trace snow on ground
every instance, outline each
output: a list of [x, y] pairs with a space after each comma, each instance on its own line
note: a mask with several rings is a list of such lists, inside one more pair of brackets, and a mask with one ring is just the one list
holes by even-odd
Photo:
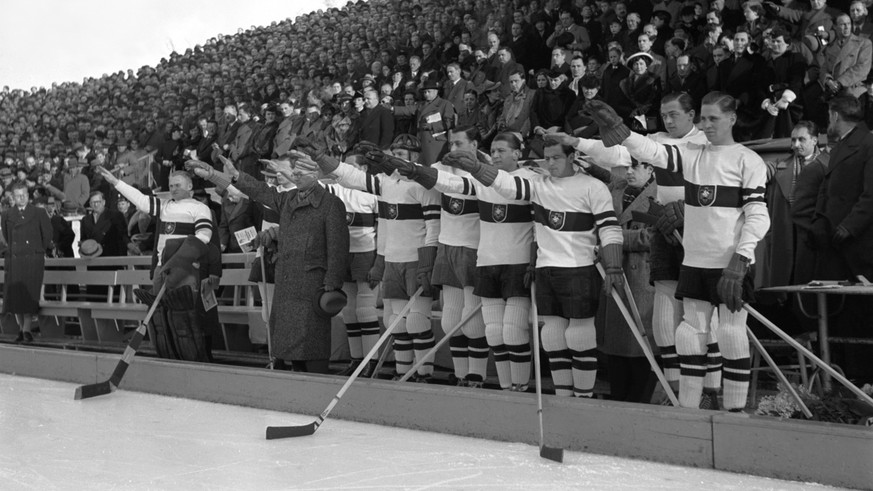
[[314, 436], [266, 441], [263, 434], [267, 425], [300, 425], [312, 422], [314, 417], [123, 391], [84, 401], [73, 400], [74, 384], [0, 374], [0, 487], [4, 490], [98, 489], [321, 490], [345, 489], [360, 490], [456, 490], [671, 489], [718, 490], [827, 489], [823, 486], [566, 451], [563, 465], [539, 458], [536, 446], [499, 442], [328, 419]]

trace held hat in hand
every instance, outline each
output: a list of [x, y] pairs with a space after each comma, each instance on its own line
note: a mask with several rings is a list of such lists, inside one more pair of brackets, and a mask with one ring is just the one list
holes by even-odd
[[81, 256], [86, 257], [97, 257], [102, 255], [103, 250], [101, 245], [96, 241], [92, 239], [84, 240], [80, 245], [79, 252]]
[[325, 292], [324, 287], [320, 287], [316, 292], [313, 301], [314, 312], [319, 316], [323, 318], [331, 318], [340, 313], [347, 303], [347, 296], [345, 292], [340, 289]]
[[435, 79], [428, 78], [418, 89], [422, 91], [429, 89], [439, 90], [443, 89]]

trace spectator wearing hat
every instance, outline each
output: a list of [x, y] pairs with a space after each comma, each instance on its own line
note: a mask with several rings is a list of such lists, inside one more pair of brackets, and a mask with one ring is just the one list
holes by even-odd
[[479, 132], [479, 141], [485, 146], [489, 146], [491, 141], [498, 131], [498, 122], [503, 110], [503, 100], [500, 93], [501, 83], [497, 82], [486, 81], [484, 85], [480, 88], [480, 93], [484, 99], [480, 105], [480, 112], [481, 114], [477, 128]]
[[566, 33], [570, 34], [572, 37], [566, 47], [570, 49], [585, 52], [591, 45], [591, 40], [587, 29], [577, 23], [572, 12], [568, 10], [563, 10], [559, 16], [559, 23], [555, 26], [555, 30], [547, 40], [547, 44], [551, 47], [557, 45], [557, 38]]
[[530, 143], [531, 150], [538, 156], [542, 156], [543, 146], [543, 137], [546, 133], [558, 131], [564, 127], [566, 115], [575, 97], [573, 93], [563, 84], [565, 78], [563, 72], [554, 67], [548, 74], [549, 85], [545, 88], [538, 89], [535, 94], [531, 106], [531, 123], [533, 139]]
[[0, 216], [0, 228], [7, 246], [4, 265], [5, 275], [3, 313], [14, 313], [20, 330], [16, 342], [32, 342], [33, 338], [30, 327], [32, 317], [39, 312], [39, 301], [45, 267], [45, 252], [52, 247], [53, 232], [50, 219], [46, 213], [29, 204], [29, 194], [25, 185], [18, 183], [11, 185], [14, 205]]
[[[630, 70], [630, 75], [619, 84], [622, 93], [628, 102], [628, 106], [632, 108], [627, 114], [618, 113], [638, 129], [637, 131], [653, 131], [657, 129], [657, 122], [660, 106], [660, 99], [663, 91], [660, 78], [647, 69], [653, 61], [653, 57], [647, 53], [638, 52], [628, 58], [627, 65]], [[637, 121], [636, 125], [632, 121]]]
[[[74, 257], [74, 252], [72, 246], [75, 240], [76, 236], [75, 232], [70, 222], [65, 219], [58, 211], [57, 206], [57, 202], [53, 197], [49, 196], [47, 200], [46, 212], [48, 213], [52, 227], [53, 232], [52, 241], [54, 245], [54, 257]], [[69, 203], [68, 206], [74, 214], [78, 207], [73, 203]]]
[[354, 134], [344, 135], [343, 140], [344, 148], [342, 154], [349, 150], [359, 141], [367, 141], [375, 144], [384, 150], [390, 146], [394, 136], [394, 117], [388, 108], [379, 103], [379, 94], [374, 90], [366, 90], [364, 94], [364, 102], [365, 108], [360, 117], [360, 137]]
[[[244, 252], [241, 247], [235, 233], [248, 228], [253, 228], [257, 231], [261, 231], [261, 218], [260, 207], [254, 206], [247, 196], [235, 189], [221, 189], [222, 198], [218, 229], [221, 251], [225, 253], [237, 253]], [[265, 174], [265, 180], [269, 185], [270, 175], [275, 180], [275, 172], [262, 170]]]
[[258, 158], [268, 158], [272, 155], [274, 141], [280, 122], [280, 118], [278, 114], [278, 108], [274, 105], [268, 104], [263, 111], [264, 115], [264, 124], [259, 127], [252, 138], [253, 151]]
[[420, 107], [399, 106], [394, 108], [394, 116], [400, 118], [413, 118], [417, 127], [419, 139], [421, 143], [421, 163], [428, 166], [439, 160], [442, 155], [446, 151], [447, 133], [453, 126], [455, 121], [455, 108], [447, 101], [439, 97], [440, 86], [437, 81], [428, 79], [420, 88], [424, 98], [424, 104]]

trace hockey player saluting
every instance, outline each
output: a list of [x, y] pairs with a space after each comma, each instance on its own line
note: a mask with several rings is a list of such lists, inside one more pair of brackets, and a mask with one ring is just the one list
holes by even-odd
[[741, 307], [752, 296], [753, 284], [751, 269], [756, 245], [769, 228], [769, 217], [765, 203], [766, 166], [758, 154], [733, 141], [732, 128], [736, 121], [736, 99], [726, 94], [711, 91], [702, 101], [700, 126], [708, 139], [707, 143], [662, 144], [630, 131], [611, 107], [601, 101], [589, 101], [585, 107], [600, 128], [606, 146], [622, 143], [633, 157], [669, 171], [682, 173], [685, 180], [685, 231], [683, 243], [685, 253], [680, 272], [676, 295], [683, 299], [684, 315], [676, 333], [676, 345], [680, 363], [680, 406], [699, 407], [706, 366], [706, 346], [713, 310], [717, 305], [719, 312], [719, 346], [724, 358], [724, 407], [732, 411], [739, 411], [745, 406], [749, 380], [749, 344], [745, 329], [747, 313]]
[[[324, 174], [333, 174], [340, 185], [372, 194], [379, 198], [379, 242], [384, 244], [385, 271], [381, 279], [384, 304], [384, 324], [389, 325], [403, 308], [418, 286], [424, 286], [424, 292], [413, 304], [405, 322], [400, 322], [394, 338], [394, 347], [397, 372], [400, 377], [409, 370], [415, 359], [421, 359], [435, 345], [431, 325], [431, 308], [433, 291], [430, 281], [436, 255], [440, 225], [439, 218], [440, 200], [437, 191], [427, 190], [395, 173], [390, 175], [379, 174], [381, 162], [367, 159], [368, 173], [316, 151], [309, 155], [292, 151], [297, 158], [315, 161]], [[421, 148], [417, 138], [404, 134], [397, 137], [390, 147], [393, 154], [404, 159], [417, 160]], [[426, 383], [433, 374], [433, 363], [431, 358], [418, 371], [413, 380]]]
[[[525, 276], [529, 264], [533, 237], [533, 220], [529, 201], [504, 197], [494, 190], [473, 179], [468, 172], [450, 167], [451, 172], [444, 171], [445, 165], [428, 168], [397, 159], [389, 159], [387, 164], [426, 187], [447, 193], [478, 196], [478, 225], [480, 229], [474, 294], [481, 297], [487, 341], [493, 352], [500, 384], [503, 389], [521, 391], [527, 390], [530, 377], [529, 313], [530, 309], [529, 289], [525, 284]], [[526, 178], [533, 177], [538, 174], [528, 167], [518, 168], [518, 162], [521, 152], [521, 140], [516, 134], [503, 133], [496, 136], [491, 146], [491, 159], [493, 165], [511, 175]], [[453, 145], [457, 137], [454, 132], [451, 141]]]
[[[664, 206], [664, 210], [656, 225], [660, 234], [652, 234], [650, 259], [651, 263], [650, 280], [655, 286], [653, 317], [652, 322], [655, 340], [660, 350], [665, 376], [675, 392], [679, 389], [679, 362], [675, 344], [675, 332], [682, 319], [682, 304], [675, 296], [683, 254], [682, 246], [674, 235], [674, 231], [682, 231], [684, 219], [684, 179], [682, 173], [654, 167], [657, 185], [657, 201]], [[677, 145], [688, 142], [702, 145], [707, 143], [706, 135], [694, 125], [695, 101], [686, 93], [673, 93], [662, 98], [660, 112], [666, 131], [648, 135], [654, 142]], [[631, 166], [632, 157], [624, 146], [605, 147], [601, 140], [582, 139], [559, 133], [553, 136], [594, 158], [597, 164], [606, 167]], [[721, 356], [713, 329], [707, 341], [707, 371], [704, 381], [704, 397], [701, 401], [701, 408], [718, 409], [717, 393], [721, 385]]]
[[[459, 323], [462, 317], [479, 307], [481, 300], [474, 292], [476, 258], [480, 235], [478, 201], [474, 193], [464, 193], [453, 190], [437, 189], [442, 192], [441, 205], [440, 233], [432, 284], [442, 286], [443, 301], [441, 326], [446, 334]], [[457, 385], [477, 388], [482, 387], [486, 374], [488, 354], [485, 326], [481, 313], [476, 313], [465, 325], [450, 338], [449, 343]], [[466, 152], [475, 158], [478, 151], [479, 132], [474, 126], [452, 129], [449, 134], [450, 151]], [[439, 163], [433, 165], [433, 169], [461, 176], [470, 176], [467, 172]]]
[[556, 394], [562, 396], [592, 397], [596, 373], [596, 338], [594, 320], [600, 293], [601, 280], [594, 265], [596, 247], [600, 238], [601, 254], [607, 276], [603, 286], [607, 291], [622, 284], [623, 273], [621, 268], [622, 234], [613, 208], [611, 196], [605, 184], [573, 167], [574, 149], [552, 140], [546, 140], [543, 167], [550, 175], [525, 177], [508, 173], [493, 166], [484, 164], [467, 154], [452, 152], [443, 161], [466, 171], [483, 184], [491, 187], [505, 198], [531, 201], [534, 209], [534, 228], [538, 250], [531, 260], [536, 262], [535, 275], [538, 287], [536, 301], [544, 326], [542, 332], [543, 347], [548, 353]]

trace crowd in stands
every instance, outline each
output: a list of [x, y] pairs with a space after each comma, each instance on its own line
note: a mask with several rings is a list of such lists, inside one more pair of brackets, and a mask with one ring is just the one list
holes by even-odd
[[[114, 236], [125, 245], [111, 250], [136, 254], [150, 252], [154, 223], [115, 191], [99, 168], [147, 194], [168, 191], [169, 176], [192, 158], [222, 170], [225, 157], [241, 172], [264, 181], [260, 160], [284, 156], [300, 137], [329, 157], [344, 161], [362, 141], [388, 151], [401, 135], [415, 135], [420, 145], [420, 165], [436, 164], [450, 149], [452, 129], [475, 127], [479, 148], [487, 151], [501, 134], [517, 135], [523, 159], [544, 158], [549, 134], [560, 133], [585, 139], [599, 139], [599, 127], [584, 108], [589, 101], [607, 102], [633, 131], [645, 134], [667, 131], [662, 117], [662, 97], [687, 92], [699, 117], [703, 96], [716, 90], [737, 100], [735, 141], [790, 137], [800, 121], [812, 122], [806, 129], [829, 126], [828, 100], [841, 96], [858, 97], [862, 119], [873, 122], [873, 93], [870, 0], [784, 0], [780, 5], [769, 1], [701, 0], [374, 0], [358, 2], [215, 38], [182, 53], [175, 52], [155, 66], [27, 90], [4, 90], [0, 96], [0, 182], [3, 209], [12, 206], [12, 185], [25, 184], [34, 203], [53, 206], [59, 215], [82, 215], [88, 210], [119, 210], [123, 220]], [[256, 210], [233, 214], [239, 197], [229, 196], [220, 206], [212, 204], [223, 252], [240, 251], [232, 231], [261, 223]], [[633, 199], [655, 178], [649, 170], [629, 177]], [[195, 177], [194, 188], [204, 188], [204, 181]], [[72, 255], [57, 247], [56, 256]]]

